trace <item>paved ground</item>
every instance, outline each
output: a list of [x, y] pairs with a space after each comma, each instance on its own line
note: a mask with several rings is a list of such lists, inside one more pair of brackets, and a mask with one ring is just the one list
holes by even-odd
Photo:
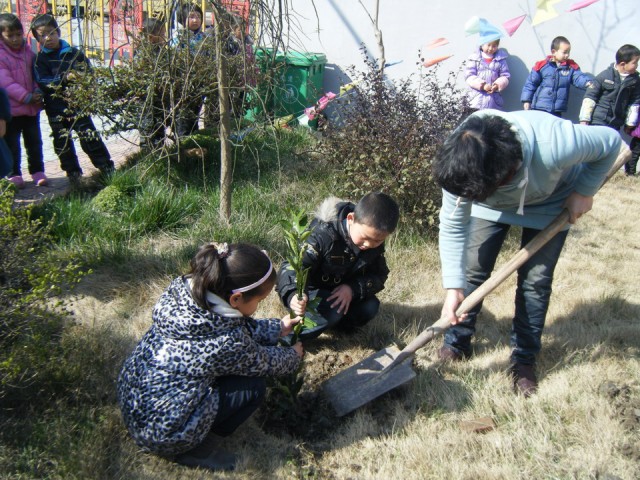
[[[18, 192], [15, 198], [17, 202], [22, 203], [36, 202], [44, 198], [65, 193], [69, 186], [65, 172], [61, 170], [59, 160], [53, 150], [52, 140], [50, 135], [51, 131], [45, 114], [41, 113], [40, 123], [42, 132], [45, 167], [45, 173], [49, 179], [48, 186], [40, 187], [34, 185], [28, 173], [27, 162], [23, 147], [23, 154], [22, 169], [26, 187]], [[115, 164], [116, 168], [124, 162], [126, 157], [138, 151], [138, 136], [135, 131], [122, 136], [114, 136], [104, 140]], [[77, 139], [75, 145], [79, 160], [85, 176], [89, 176], [96, 171], [86, 154], [82, 150]], [[99, 120], [94, 118], [95, 125], [100, 131], [101, 127]]]

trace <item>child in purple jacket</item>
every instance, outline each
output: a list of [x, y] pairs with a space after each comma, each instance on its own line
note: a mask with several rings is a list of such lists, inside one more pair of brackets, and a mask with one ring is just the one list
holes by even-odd
[[503, 110], [503, 100], [500, 92], [508, 86], [510, 74], [506, 59], [508, 55], [505, 50], [499, 48], [499, 43], [503, 33], [484, 19], [478, 18], [479, 47], [468, 58], [464, 72], [464, 76], [469, 88], [468, 98], [470, 107], [474, 110], [489, 109]]
[[35, 55], [23, 37], [24, 30], [18, 17], [9, 13], [0, 13], [0, 88], [4, 88], [9, 98], [12, 120], [8, 123], [5, 139], [13, 157], [13, 170], [9, 179], [13, 183], [19, 188], [24, 188], [24, 182], [21, 171], [21, 158], [20, 137], [22, 134], [27, 154], [29, 172], [35, 184], [39, 186], [47, 185], [47, 178], [44, 172], [43, 152], [39, 118], [43, 105], [43, 94], [38, 88], [33, 76], [33, 70]]

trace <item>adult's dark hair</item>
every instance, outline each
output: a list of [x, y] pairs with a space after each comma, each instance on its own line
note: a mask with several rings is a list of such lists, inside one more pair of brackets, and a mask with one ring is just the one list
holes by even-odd
[[567, 43], [565, 44], [571, 45], [569, 41], [566, 37], [562, 36], [557, 36], [552, 40], [551, 47], [551, 51], [555, 50], [557, 51], [560, 47], [562, 43]]
[[511, 124], [501, 117], [492, 115], [482, 116], [473, 115], [449, 136], [437, 153], [432, 168], [436, 183], [448, 192], [461, 197], [473, 200], [484, 200], [495, 192], [497, 188], [513, 174], [522, 159], [522, 146], [516, 134], [511, 128]]
[[381, 192], [372, 192], [367, 194], [355, 205], [354, 214], [354, 221], [374, 228], [383, 232], [391, 233], [396, 229], [399, 218], [399, 208], [396, 202], [388, 195]]
[[204, 17], [203, 12], [200, 6], [196, 4], [187, 3], [182, 5], [182, 6], [177, 12], [177, 20], [180, 25], [185, 26], [190, 13], [194, 12], [200, 14], [201, 19], [204, 25]]
[[0, 33], [7, 31], [15, 30], [19, 30], [23, 32], [25, 31], [21, 23], [19, 18], [15, 15], [10, 13], [0, 13]]
[[636, 57], [640, 57], [640, 50], [633, 45], [626, 44], [620, 47], [616, 53], [616, 63], [620, 63], [623, 62], [627, 63], [632, 61]]
[[61, 34], [58, 23], [53, 16], [49, 14], [43, 14], [35, 17], [31, 24], [31, 32], [34, 37], [38, 40], [40, 40], [37, 31], [38, 28], [43, 27], [49, 27], [54, 28], [58, 35], [62, 35]]
[[165, 24], [163, 20], [158, 18], [150, 17], [143, 20], [142, 25], [142, 29], [141, 27], [140, 33], [144, 35], [151, 35], [155, 34], [159, 32], [163, 29]]
[[239, 243], [228, 245], [228, 253], [220, 252], [215, 244], [210, 243], [202, 246], [190, 262], [191, 270], [189, 274], [192, 280], [192, 294], [195, 301], [199, 306], [206, 309], [210, 307], [206, 299], [207, 290], [228, 301], [233, 290], [251, 285], [265, 276], [270, 268], [272, 268], [271, 274], [264, 282], [252, 289], [242, 293], [244, 300], [264, 293], [272, 288], [276, 279], [276, 269], [272, 267], [269, 257], [258, 248], [252, 245]]

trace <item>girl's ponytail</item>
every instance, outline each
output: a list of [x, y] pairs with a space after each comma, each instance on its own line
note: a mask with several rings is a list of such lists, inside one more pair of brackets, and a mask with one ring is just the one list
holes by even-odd
[[243, 244], [209, 243], [201, 247], [191, 261], [191, 270], [192, 294], [195, 301], [200, 307], [208, 309], [207, 292], [211, 292], [227, 301], [232, 293], [240, 292], [247, 299], [262, 293], [267, 289], [271, 289], [275, 281], [276, 273], [270, 260], [266, 253], [253, 245]]

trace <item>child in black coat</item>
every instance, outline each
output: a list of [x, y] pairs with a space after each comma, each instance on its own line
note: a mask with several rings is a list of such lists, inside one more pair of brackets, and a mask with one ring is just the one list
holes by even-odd
[[317, 326], [302, 331], [299, 338], [305, 340], [316, 338], [327, 328], [338, 327], [343, 330], [352, 330], [365, 324], [376, 316], [380, 303], [375, 295], [383, 289], [389, 272], [384, 256], [384, 241], [395, 230], [399, 217], [399, 209], [395, 201], [385, 194], [377, 192], [365, 195], [356, 205], [331, 197], [323, 202], [310, 226], [312, 232], [307, 241], [308, 246], [303, 259], [303, 265], [310, 268], [306, 293], [302, 299], [296, 295], [295, 273], [289, 268], [288, 262], [283, 262], [279, 271], [276, 289], [284, 305], [298, 315], [304, 315], [308, 299], [318, 296], [323, 299], [317, 308], [321, 318], [314, 318]]
[[61, 94], [65, 87], [77, 75], [75, 72], [90, 70], [90, 63], [83, 53], [60, 38], [60, 30], [54, 17], [47, 14], [37, 16], [33, 21], [30, 29], [42, 48], [36, 57], [35, 66], [36, 81], [44, 92], [45, 110], [52, 130], [54, 149], [61, 162], [61, 167], [70, 179], [77, 179], [83, 173], [78, 161], [71, 134], [74, 129], [78, 135], [82, 149], [89, 157], [94, 166], [104, 173], [111, 173], [115, 168], [107, 149], [90, 117], [71, 111], [68, 103]]

